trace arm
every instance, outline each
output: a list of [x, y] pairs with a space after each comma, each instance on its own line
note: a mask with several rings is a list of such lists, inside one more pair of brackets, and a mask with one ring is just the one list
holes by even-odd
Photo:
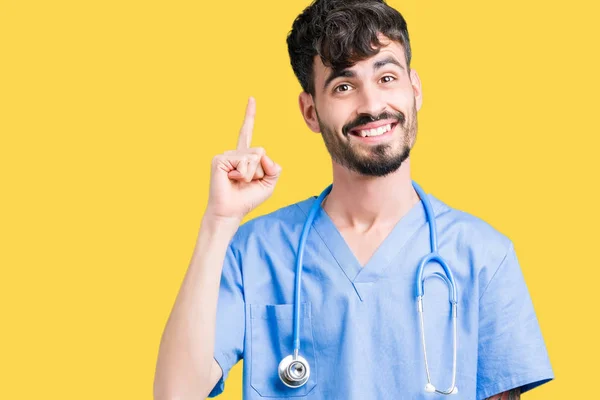
[[[224, 272], [223, 267], [230, 242], [244, 217], [271, 195], [282, 168], [270, 159], [262, 148], [250, 148], [255, 110], [254, 98], [249, 98], [245, 119], [239, 136], [237, 149], [213, 157], [208, 204], [202, 222], [192, 259], [161, 338], [154, 380], [154, 398], [158, 400], [206, 398], [225, 372], [215, 359], [217, 316], [219, 300], [223, 300], [222, 305], [226, 308], [229, 298], [219, 296], [229, 288], [222, 289], [221, 278]], [[221, 318], [233, 318], [226, 312], [222, 312]]]
[[521, 398], [520, 395], [520, 388], [514, 388], [516, 389], [509, 390], [497, 395], [492, 396], [485, 400], [517, 400]]
[[154, 399], [170, 399], [205, 398], [221, 376], [220, 368], [213, 358], [214, 351], [217, 302], [222, 267], [229, 242], [239, 225], [237, 219], [232, 221], [211, 219], [204, 219], [201, 226], [192, 259], [164, 331], [160, 345], [154, 381]]

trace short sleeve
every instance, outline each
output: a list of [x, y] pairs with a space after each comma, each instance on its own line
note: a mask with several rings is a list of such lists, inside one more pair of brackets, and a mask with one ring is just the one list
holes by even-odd
[[241, 269], [230, 244], [226, 253], [223, 266], [218, 297], [216, 320], [216, 328], [214, 358], [220, 366], [223, 372], [222, 376], [207, 397], [215, 397], [223, 392], [224, 384], [230, 370], [243, 356], [245, 329], [245, 304], [243, 292], [243, 285]]
[[507, 253], [480, 298], [479, 315], [479, 334], [477, 384], [477, 399], [484, 399], [514, 388], [521, 387], [521, 394], [554, 379], [552, 368], [531, 299], [512, 242]]

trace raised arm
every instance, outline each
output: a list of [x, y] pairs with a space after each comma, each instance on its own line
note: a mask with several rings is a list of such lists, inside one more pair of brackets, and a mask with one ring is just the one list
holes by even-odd
[[223, 265], [229, 244], [245, 215], [268, 198], [271, 194], [279, 175], [281, 168], [267, 157], [263, 149], [249, 147], [252, 133], [255, 109], [254, 100], [250, 98], [243, 126], [240, 132], [237, 149], [215, 157], [212, 164], [209, 201], [204, 215], [191, 261], [161, 338], [154, 380], [154, 399], [159, 400], [180, 400], [205, 398], [222, 375], [221, 369], [214, 359], [215, 335], [217, 306]]

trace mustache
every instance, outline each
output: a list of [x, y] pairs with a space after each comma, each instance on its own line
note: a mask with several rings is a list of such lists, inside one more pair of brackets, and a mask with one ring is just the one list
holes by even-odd
[[362, 114], [352, 121], [343, 126], [342, 131], [343, 134], [346, 135], [354, 128], [371, 122], [375, 122], [381, 120], [390, 119], [394, 119], [398, 121], [402, 126], [406, 119], [404, 114], [401, 112], [394, 113], [388, 112], [384, 112], [375, 117], [369, 114]]

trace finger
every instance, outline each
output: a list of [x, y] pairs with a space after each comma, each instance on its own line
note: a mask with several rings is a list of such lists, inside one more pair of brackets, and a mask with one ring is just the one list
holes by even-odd
[[242, 180], [243, 176], [247, 171], [248, 163], [248, 155], [238, 155], [240, 154], [226, 155], [222, 154], [214, 157], [213, 156], [212, 165], [213, 172], [217, 170], [221, 170], [225, 172], [230, 179], [235, 180]]
[[238, 155], [229, 156], [228, 161], [233, 168], [228, 172], [228, 176], [230, 179], [248, 182], [251, 182], [254, 178], [255, 174], [257, 173], [257, 169], [260, 162], [260, 158], [257, 154]]
[[237, 170], [233, 170], [229, 172], [228, 173], [228, 178], [232, 179], [233, 180], [243, 180], [243, 175]]
[[252, 147], [250, 148], [244, 149], [228, 150], [223, 153], [226, 156], [235, 156], [253, 154], [258, 154], [256, 155], [262, 156], [266, 152], [264, 148], [262, 147]]
[[238, 150], [248, 149], [250, 146], [254, 124], [255, 114], [256, 109], [255, 100], [253, 97], [250, 97], [246, 108], [246, 112], [243, 124], [239, 134], [237, 146]]
[[243, 179], [243, 175], [237, 170], [233, 170], [228, 172], [228, 176], [230, 179], [237, 180], [241, 180]]
[[247, 172], [248, 168], [248, 156], [242, 156], [238, 158], [231, 161], [237, 171], [239, 172], [241, 176], [245, 176]]
[[254, 155], [247, 155], [249, 156], [244, 156], [233, 162], [237, 168], [228, 172], [228, 176], [230, 179], [247, 182], [248, 183], [252, 181], [257, 169], [257, 165], [259, 164], [259, 160], [258, 156]]
[[282, 168], [265, 154], [264, 154], [261, 160], [261, 164], [265, 174], [265, 178], [277, 178], [281, 172]]
[[254, 178], [257, 171], [257, 169], [260, 163], [260, 157], [256, 155], [253, 155], [249, 157], [249, 159], [246, 173], [244, 176], [244, 181], [248, 183], [252, 181]]
[[257, 166], [253, 177], [253, 180], [257, 180], [261, 179], [266, 175], [262, 166], [260, 162], [257, 162]]
[[[225, 151], [224, 154], [225, 156], [234, 157], [238, 157], [242, 155], [246, 155], [255, 154], [261, 158], [265, 153], [265, 149], [261, 147], [254, 147], [249, 149], [239, 150], [233, 150]], [[265, 175], [265, 173], [261, 164], [262, 163], [257, 163], [257, 168], [255, 173], [253, 179], [254, 180], [262, 179]]]

